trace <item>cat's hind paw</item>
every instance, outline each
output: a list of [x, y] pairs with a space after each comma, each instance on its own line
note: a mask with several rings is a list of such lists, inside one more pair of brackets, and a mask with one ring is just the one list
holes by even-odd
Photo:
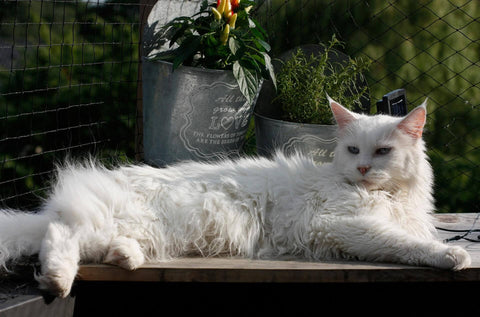
[[118, 237], [110, 244], [109, 249], [105, 257], [103, 262], [108, 264], [112, 264], [118, 266], [127, 270], [134, 270], [144, 263], [145, 259], [142, 251], [140, 246], [136, 240], [128, 238], [122, 237]]

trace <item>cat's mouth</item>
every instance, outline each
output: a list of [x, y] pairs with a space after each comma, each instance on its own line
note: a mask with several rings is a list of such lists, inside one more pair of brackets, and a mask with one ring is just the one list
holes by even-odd
[[367, 180], [362, 180], [358, 183], [361, 185], [366, 189], [370, 191], [372, 190], [376, 190], [380, 189], [378, 185], [378, 184], [375, 183]]
[[374, 185], [375, 184], [367, 180], [363, 180], [359, 182], [361, 183], [359, 184], [361, 184], [366, 187], [370, 187]]
[[388, 187], [389, 189], [389, 184], [388, 180], [381, 176], [383, 176], [384, 175], [374, 174], [371, 175], [369, 174], [364, 176], [355, 178], [345, 177], [346, 182], [351, 185], [366, 189], [367, 191], [382, 190], [387, 190]]

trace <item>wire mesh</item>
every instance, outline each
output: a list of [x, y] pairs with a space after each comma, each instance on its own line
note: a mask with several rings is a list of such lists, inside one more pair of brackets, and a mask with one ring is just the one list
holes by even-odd
[[35, 204], [46, 189], [56, 162], [60, 162], [67, 156], [84, 156], [88, 154], [105, 156], [128, 157], [134, 154], [134, 140], [132, 131], [135, 121], [135, 114], [140, 24], [140, 4], [130, 2], [66, 1], [47, 0], [37, 1], [7, 0], [0, 3], [0, 164], [0, 183], [2, 204], [9, 206], [21, 207]]
[[[79, 157], [89, 154], [117, 159], [133, 158], [141, 152], [141, 130], [136, 122], [141, 116], [141, 107], [135, 108], [141, 101], [139, 74], [141, 35], [145, 17], [156, 1], [113, 0], [109, 1], [4, 0], [0, 4], [0, 200], [5, 205], [17, 207], [33, 205], [48, 186], [54, 162], [60, 161], [67, 155]], [[346, 44], [342, 50], [350, 56], [370, 58], [374, 64], [367, 75], [374, 113], [375, 102], [388, 92], [398, 88], [406, 88], [410, 108], [429, 98], [429, 113], [426, 139], [436, 178], [436, 198], [439, 211], [458, 212], [478, 212], [480, 204], [480, 112], [479, 29], [480, 3], [474, 0], [444, 1], [402, 1], [364, 0], [352, 1], [306, 0], [260, 0], [255, 15], [269, 33], [273, 56], [301, 44], [325, 42], [334, 34]], [[177, 2], [181, 0], [161, 0], [165, 2]]]

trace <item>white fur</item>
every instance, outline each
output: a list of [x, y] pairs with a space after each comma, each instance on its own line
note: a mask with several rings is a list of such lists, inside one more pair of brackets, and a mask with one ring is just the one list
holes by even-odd
[[[237, 255], [252, 258], [278, 258], [284, 256], [294, 256], [311, 260], [354, 259], [426, 265], [457, 270], [470, 265], [470, 256], [463, 249], [445, 245], [437, 241], [430, 216], [433, 210], [432, 189], [432, 172], [425, 154], [425, 146], [421, 138], [415, 138], [398, 127], [400, 123], [411, 125], [406, 118], [358, 115], [332, 105], [339, 127], [339, 140], [333, 163], [317, 165], [310, 159], [297, 154], [289, 158], [279, 153], [274, 159], [250, 158], [212, 163], [187, 162], [161, 169], [140, 165], [124, 166], [111, 170], [94, 163], [68, 164], [59, 168], [51, 194], [37, 214], [8, 211], [0, 212], [0, 264], [23, 255], [38, 253], [42, 266], [41, 274], [36, 277], [42, 287], [61, 297], [68, 295], [80, 262], [106, 262], [132, 270], [146, 262], [155, 262], [188, 255], [214, 256], [219, 255]], [[375, 155], [376, 148], [393, 147], [389, 155]], [[348, 152], [348, 146], [357, 146], [361, 152], [356, 156]], [[356, 167], [369, 165], [370, 169], [364, 176]], [[408, 120], [417, 122], [418, 112]]]

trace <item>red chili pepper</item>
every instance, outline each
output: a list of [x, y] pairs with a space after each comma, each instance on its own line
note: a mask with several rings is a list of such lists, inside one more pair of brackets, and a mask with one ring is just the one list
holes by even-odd
[[236, 11], [238, 9], [240, 2], [240, 0], [230, 0], [231, 4], [232, 11]]

